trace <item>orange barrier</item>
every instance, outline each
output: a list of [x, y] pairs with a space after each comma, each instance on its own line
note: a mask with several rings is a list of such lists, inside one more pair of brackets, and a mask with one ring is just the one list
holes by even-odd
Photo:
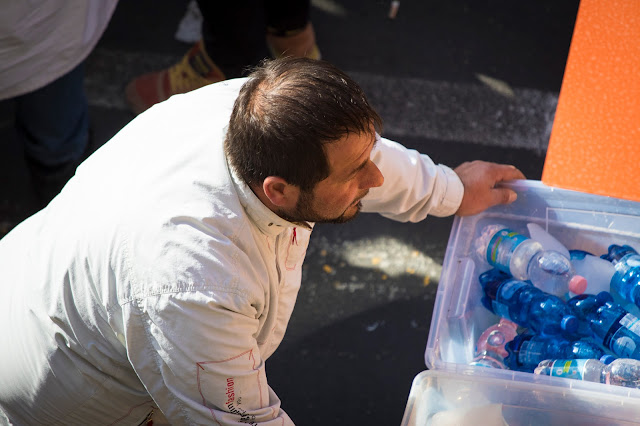
[[582, 0], [579, 8], [541, 180], [547, 185], [597, 194], [640, 201], [640, 0]]

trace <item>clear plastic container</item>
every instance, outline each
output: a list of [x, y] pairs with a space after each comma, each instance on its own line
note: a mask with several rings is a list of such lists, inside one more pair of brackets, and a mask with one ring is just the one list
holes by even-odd
[[[525, 416], [516, 424], [640, 424], [640, 390], [623, 388], [595, 383], [586, 383], [558, 377], [544, 377], [544, 383], [533, 379], [534, 375], [530, 373], [468, 365], [475, 356], [475, 343], [485, 330], [500, 321], [499, 317], [490, 313], [481, 303], [483, 292], [478, 280], [479, 275], [489, 269], [490, 265], [478, 263], [473, 244], [483, 229], [490, 224], [500, 223], [517, 232], [527, 234], [527, 224], [534, 223], [552, 235], [563, 245], [569, 249], [583, 250], [592, 253], [605, 253], [610, 244], [640, 246], [640, 203], [613, 198], [548, 187], [538, 181], [519, 181], [506, 185], [518, 192], [518, 199], [510, 205], [494, 207], [480, 214], [469, 217], [456, 217], [453, 222], [435, 302], [425, 355], [425, 362], [431, 374], [447, 372], [446, 380], [473, 387], [476, 380], [481, 393], [484, 386], [494, 389], [488, 393], [498, 402], [519, 407], [531, 407], [532, 412], [545, 411], [544, 404], [539, 403], [541, 397], [551, 405], [547, 411], [551, 412], [558, 406], [558, 413], [573, 413], [589, 417], [586, 413], [593, 413], [595, 420], [576, 421], [577, 417], [557, 415], [565, 422], [555, 420], [542, 423], [531, 423]], [[638, 307], [625, 305], [627, 310], [639, 316]], [[557, 401], [565, 401], [558, 405], [552, 396], [560, 394]], [[520, 395], [515, 402], [506, 402], [516, 395]]]
[[[436, 426], [440, 425], [473, 426], [523, 426], [566, 426], [570, 425], [591, 426], [608, 426], [637, 425], [640, 420], [640, 399], [636, 398], [637, 390], [621, 387], [554, 377], [530, 375], [530, 381], [500, 379], [490, 375], [478, 375], [469, 367], [455, 371], [441, 370], [431, 370], [422, 372], [414, 378], [401, 426]], [[607, 392], [612, 388], [623, 392], [617, 393]], [[475, 369], [491, 370], [483, 366]]]

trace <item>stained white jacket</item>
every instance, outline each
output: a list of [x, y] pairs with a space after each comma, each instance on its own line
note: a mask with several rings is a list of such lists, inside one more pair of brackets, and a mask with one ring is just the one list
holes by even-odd
[[[47, 208], [30, 218], [0, 240], [0, 376], [0, 410], [16, 424], [36, 425], [139, 424], [153, 407], [158, 407], [172, 424], [279, 425], [292, 424], [266, 379], [264, 363], [282, 341], [301, 282], [301, 267], [312, 231], [285, 221], [266, 208], [247, 187], [231, 174], [221, 148], [232, 105], [243, 79], [215, 84], [185, 95], [176, 96], [140, 115], [79, 167], [77, 174]], [[453, 214], [461, 201], [463, 186], [453, 171], [393, 142], [382, 138], [371, 155], [386, 179], [383, 186], [370, 191], [363, 208], [401, 221], [420, 221], [430, 214], [441, 216]]]

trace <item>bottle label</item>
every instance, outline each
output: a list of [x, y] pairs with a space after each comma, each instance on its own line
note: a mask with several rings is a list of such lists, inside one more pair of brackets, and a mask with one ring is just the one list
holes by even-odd
[[581, 380], [583, 379], [585, 366], [587, 359], [578, 359], [576, 360], [558, 360], [554, 361], [550, 370], [550, 376], [555, 377], [560, 377]]
[[529, 238], [525, 236], [508, 229], [502, 229], [495, 234], [489, 243], [486, 254], [488, 263], [498, 269], [508, 273], [510, 272], [509, 267], [512, 255], [518, 245]]
[[617, 356], [624, 358], [635, 358], [640, 356], [640, 320], [632, 314], [628, 313], [622, 315], [619, 319], [609, 331], [605, 337], [604, 341], [604, 345], [612, 350]]

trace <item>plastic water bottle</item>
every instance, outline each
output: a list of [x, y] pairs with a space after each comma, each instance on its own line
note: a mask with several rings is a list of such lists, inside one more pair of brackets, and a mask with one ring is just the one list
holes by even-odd
[[567, 301], [567, 305], [573, 314], [578, 318], [579, 322], [577, 333], [578, 336], [584, 337], [592, 335], [591, 326], [591, 319], [593, 319], [598, 309], [607, 302], [613, 302], [613, 298], [609, 292], [604, 291], [597, 294], [598, 295], [588, 294], [582, 294], [573, 297]]
[[495, 368], [506, 369], [504, 363], [504, 359], [508, 354], [505, 348], [506, 343], [507, 343], [517, 336], [517, 324], [506, 319], [502, 318], [498, 324], [495, 324], [486, 329], [479, 337], [476, 344], [475, 356], [470, 365], [489, 367]]
[[598, 359], [604, 355], [604, 351], [594, 344], [588, 341], [584, 340], [571, 341], [557, 337], [526, 334], [516, 336], [513, 341], [507, 343], [506, 348], [509, 354], [504, 361], [508, 368], [514, 370], [532, 372], [541, 361], [548, 359]]
[[634, 388], [640, 388], [640, 361], [634, 359], [618, 358], [607, 363], [608, 360], [587, 359], [567, 360], [546, 360], [540, 363], [538, 367], [534, 370], [535, 374], [541, 374], [557, 377], [564, 377], [587, 381]]
[[611, 281], [615, 271], [614, 265], [609, 261], [582, 250], [570, 250], [570, 259], [573, 267], [576, 273], [586, 278], [587, 282], [587, 287], [585, 292], [591, 294], [596, 294], [604, 291], [611, 292]]
[[586, 278], [576, 275], [572, 267], [570, 260], [557, 251], [545, 251], [540, 243], [501, 225], [488, 225], [482, 231], [476, 242], [476, 249], [481, 258], [485, 259], [492, 266], [512, 275], [516, 279], [524, 281], [529, 280], [537, 287], [546, 292], [558, 296], [563, 297], [569, 292], [580, 294], [584, 292], [587, 286]]
[[505, 273], [496, 269], [492, 269], [480, 275], [479, 280], [484, 292], [482, 303], [493, 313], [509, 320], [536, 333], [544, 335], [557, 335], [574, 336], [578, 329], [579, 322], [562, 299], [553, 295], [546, 293], [529, 283], [517, 280]]
[[596, 311], [591, 320], [591, 328], [593, 337], [597, 339], [597, 342], [621, 358], [627, 358], [640, 359], [640, 322], [637, 317], [630, 313], [621, 306], [615, 303], [607, 302]]
[[619, 294], [623, 299], [640, 307], [640, 255], [631, 247], [627, 245], [620, 246], [618, 245], [611, 245], [608, 249], [608, 253], [602, 256], [602, 258], [609, 261], [614, 265], [615, 271], [611, 280], [611, 286], [612, 290]]
[[470, 365], [491, 368], [504, 369], [508, 369], [504, 363], [504, 358], [494, 352], [484, 351], [477, 354], [474, 358], [469, 364]]
[[[603, 367], [618, 359], [611, 355], [605, 354], [599, 360], [595, 359], [549, 359], [541, 361], [532, 373], [539, 375], [544, 375], [554, 377], [560, 377], [574, 379], [578, 380], [593, 381], [588, 379], [593, 378], [593, 374], [589, 374], [593, 369], [594, 366]], [[586, 379], [584, 373], [588, 373]]]

